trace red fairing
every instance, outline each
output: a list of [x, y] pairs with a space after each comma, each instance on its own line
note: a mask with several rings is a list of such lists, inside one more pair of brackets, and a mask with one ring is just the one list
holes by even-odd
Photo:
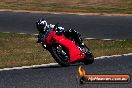
[[55, 38], [53, 37], [57, 34], [56, 33], [55, 31], [51, 31], [50, 33], [45, 40], [46, 45], [52, 46], [51, 45], [55, 42], [53, 42]]
[[47, 45], [51, 45], [56, 43], [64, 46], [69, 50], [70, 58], [70, 62], [75, 62], [80, 60], [84, 58], [85, 56], [85, 54], [82, 54], [82, 53], [77, 46], [76, 44], [75, 46], [75, 43], [65, 37], [63, 34], [58, 36], [58, 34], [57, 36], [55, 31], [52, 31], [48, 36], [46, 39], [46, 43]]
[[70, 40], [66, 38], [64, 37], [66, 36], [61, 35], [63, 36], [56, 36], [57, 43], [58, 43], [66, 47], [67, 48], [68, 48], [70, 56], [70, 62], [74, 62], [83, 58], [84, 58], [85, 55], [81, 56], [81, 52], [77, 46]]

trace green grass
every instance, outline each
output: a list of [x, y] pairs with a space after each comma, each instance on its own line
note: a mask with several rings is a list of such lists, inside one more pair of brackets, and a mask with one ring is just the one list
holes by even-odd
[[0, 0], [0, 9], [5, 9], [22, 10], [31, 10], [48, 11], [56, 11], [61, 12], [59, 11], [68, 12], [96, 12], [103, 13], [101, 12], [112, 13], [132, 13], [132, 0], [67, 0], [69, 1], [63, 0]]
[[[34, 35], [26, 34], [7, 33], [6, 33], [0, 33], [0, 68], [10, 67], [19, 66], [24, 66], [38, 64], [42, 64], [55, 62], [54, 60], [48, 51], [44, 50], [43, 52], [43, 49], [40, 44], [36, 43], [37, 40]], [[105, 55], [112, 55], [119, 54], [132, 53], [132, 40], [115, 41], [113, 40], [109, 41], [101, 40], [84, 40], [85, 44], [91, 49], [95, 57]]]

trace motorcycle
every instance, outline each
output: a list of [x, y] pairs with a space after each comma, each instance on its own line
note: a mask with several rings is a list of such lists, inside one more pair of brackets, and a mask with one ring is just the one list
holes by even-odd
[[71, 66], [69, 65], [77, 62], [82, 62], [86, 65], [91, 64], [94, 62], [94, 57], [89, 48], [85, 45], [81, 46], [77, 45], [77, 44], [74, 40], [74, 39], [67, 38], [63, 33], [63, 32], [60, 31], [58, 27], [58, 24], [56, 24], [53, 29], [47, 31], [45, 41], [44, 39], [45, 43], [41, 43], [44, 49], [45, 47], [51, 54], [57, 63], [61, 65], [62, 66]]

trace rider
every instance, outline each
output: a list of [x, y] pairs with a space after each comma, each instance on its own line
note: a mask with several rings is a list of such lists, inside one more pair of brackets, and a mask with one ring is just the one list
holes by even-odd
[[[53, 29], [55, 25], [49, 24], [51, 25], [48, 25], [46, 20], [45, 19], [41, 19], [37, 21], [36, 24], [37, 30], [39, 31], [38, 40], [37, 42], [40, 43], [44, 43], [44, 40], [46, 36], [46, 34], [49, 30]], [[81, 35], [79, 33], [72, 29], [65, 31], [64, 28], [60, 27], [57, 28], [59, 28], [59, 32], [63, 33], [67, 38], [71, 38], [77, 43], [75, 44], [82, 45], [83, 45], [80, 38]]]

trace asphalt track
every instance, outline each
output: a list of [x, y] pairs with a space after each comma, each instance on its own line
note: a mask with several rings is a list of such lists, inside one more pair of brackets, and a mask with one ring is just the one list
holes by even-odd
[[[15, 70], [9, 71], [1, 71], [0, 74], [0, 88], [132, 88], [132, 83], [124, 84], [90, 84], [80, 85], [76, 78], [77, 76], [77, 70], [78, 66], [77, 65], [73, 65], [69, 67], [52, 66], [50, 67], [44, 67], [32, 69]], [[132, 75], [132, 56], [122, 56], [124, 57], [120, 57], [103, 59], [98, 60], [100, 59], [95, 60], [94, 64], [86, 66], [84, 66], [85, 71], [86, 69], [87, 74], [128, 74]]]
[[[106, 38], [117, 39], [132, 39], [132, 29], [131, 31], [132, 23], [132, 17], [122, 17], [102, 16], [83, 16], [75, 15], [53, 14], [44, 14], [20, 13], [4, 12], [0, 12], [0, 32], [17, 32], [22, 33], [20, 32], [27, 33], [38, 33], [35, 29], [35, 21], [40, 18], [46, 18], [49, 23], [53, 23], [59, 22], [61, 26], [65, 27], [67, 29], [71, 28], [75, 28], [78, 31], [85, 37], [89, 37], [102, 39]], [[54, 66], [44, 67], [32, 69], [15, 70], [5, 71], [0, 71], [0, 88], [132, 88], [132, 83], [126, 84], [91, 84], [79, 85], [79, 84], [76, 78], [78, 65], [73, 65], [69, 67]], [[100, 59], [95, 60], [94, 64], [83, 67], [86, 69], [87, 74], [128, 74], [132, 75], [132, 55], [129, 56], [115, 57], [112, 58]]]
[[64, 27], [66, 29], [72, 28], [75, 29], [81, 33], [83, 37], [97, 38], [102, 39], [132, 39], [132, 18], [130, 15], [129, 17], [125, 16], [105, 16], [87, 16], [75, 15], [57, 14], [50, 14], [26, 13], [4, 12], [0, 12], [0, 32], [14, 32], [33, 33], [37, 33], [37, 31], [35, 25], [36, 20], [40, 19], [41, 18], [45, 18], [48, 22], [49, 23], [55, 24], [56, 23], [60, 23], [60, 26]]

